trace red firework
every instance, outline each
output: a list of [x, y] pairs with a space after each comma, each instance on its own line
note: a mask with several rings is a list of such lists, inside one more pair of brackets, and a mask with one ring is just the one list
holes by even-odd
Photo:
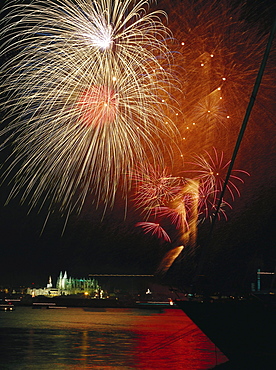
[[91, 86], [83, 91], [79, 98], [77, 105], [82, 112], [81, 119], [83, 125], [96, 127], [100, 125], [111, 124], [115, 120], [118, 110], [118, 99], [116, 95], [115, 91], [107, 86]]
[[164, 218], [168, 218], [173, 225], [175, 225], [176, 229], [180, 229], [184, 224], [187, 229], [189, 228], [186, 216], [186, 213], [184, 216], [180, 209], [180, 206], [179, 206], [175, 208], [163, 207], [157, 207], [157, 208], [153, 210], [153, 213], [160, 217]]
[[181, 189], [182, 178], [178, 177], [174, 177], [170, 174], [168, 172], [166, 168], [162, 170], [158, 168], [154, 168], [153, 166], [145, 166], [141, 165], [132, 173], [132, 178], [136, 183], [135, 201], [137, 206], [150, 214], [154, 208], [166, 205], [175, 198]]
[[[216, 211], [218, 201], [217, 192], [215, 191], [211, 191], [209, 186], [204, 186], [204, 184], [200, 184], [202, 185], [199, 187], [198, 202], [198, 218], [199, 222], [203, 222], [207, 219], [213, 220], [212, 219], [212, 218]], [[224, 207], [228, 207], [232, 210], [232, 206], [228, 203], [224, 199], [220, 207], [218, 215], [218, 219], [222, 219], [221, 218], [222, 215], [227, 221], [227, 215]]]
[[[200, 180], [200, 186], [204, 188], [205, 195], [213, 194], [213, 198], [217, 195], [222, 191], [225, 179], [230, 161], [225, 161], [223, 151], [219, 154], [217, 150], [213, 148], [214, 152], [213, 156], [205, 150], [206, 157], [202, 156], [195, 156], [195, 162], [189, 163], [196, 166], [197, 168], [188, 172], [192, 172], [197, 173], [195, 179]], [[249, 176], [249, 173], [243, 170], [232, 170], [232, 174], [231, 174], [228, 182], [226, 188], [233, 201], [235, 192], [240, 197], [240, 192], [237, 185], [239, 182], [244, 184], [244, 180], [236, 174], [245, 174]]]
[[149, 233], [152, 235], [156, 235], [159, 239], [163, 239], [164, 241], [171, 242], [171, 240], [169, 236], [166, 232], [160, 225], [160, 224], [149, 222], [139, 222], [134, 226], [138, 226], [142, 227], [145, 233]]

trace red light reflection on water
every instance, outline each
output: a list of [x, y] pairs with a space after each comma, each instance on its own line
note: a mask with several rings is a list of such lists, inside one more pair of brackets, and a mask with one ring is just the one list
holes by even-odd
[[137, 321], [135, 326], [140, 329], [135, 331], [138, 337], [137, 342], [137, 347], [135, 351], [135, 362], [137, 369], [144, 369], [148, 370], [155, 369], [190, 369], [194, 370], [199, 369], [209, 369], [218, 364], [224, 363], [228, 360], [219, 350], [191, 320], [179, 309], [168, 309], [161, 313], [151, 313], [147, 316], [143, 316], [137, 317]]
[[0, 312], [0, 339], [1, 343], [0, 350], [1, 365], [5, 364], [4, 369], [82, 370], [164, 370], [186, 370], [209, 369], [228, 360], [215, 347], [215, 346], [180, 309], [168, 309], [163, 311], [138, 309], [114, 309], [108, 308], [101, 311], [76, 308], [69, 308], [65, 310], [34, 310], [29, 307], [18, 307], [13, 314], [7, 316], [4, 312]]

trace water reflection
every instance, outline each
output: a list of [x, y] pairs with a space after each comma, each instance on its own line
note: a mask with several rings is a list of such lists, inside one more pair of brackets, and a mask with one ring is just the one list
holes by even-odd
[[226, 358], [218, 350], [215, 346], [183, 313], [176, 310], [170, 310], [150, 317], [139, 318], [137, 323], [138, 345], [135, 352], [139, 369], [207, 369], [212, 368], [215, 364], [225, 362]]
[[1, 345], [0, 349], [1, 369], [6, 370], [37, 369], [42, 370], [115, 369], [142, 369], [146, 370], [157, 369], [209, 369], [217, 363], [225, 362], [225, 358], [221, 353], [217, 353], [214, 346], [192, 322], [184, 314], [181, 310], [167, 310], [163, 312], [145, 311], [147, 310], [108, 309], [104, 312], [89, 312], [81, 309], [51, 310], [33, 310], [29, 308], [18, 307], [13, 313], [0, 312], [0, 335]]

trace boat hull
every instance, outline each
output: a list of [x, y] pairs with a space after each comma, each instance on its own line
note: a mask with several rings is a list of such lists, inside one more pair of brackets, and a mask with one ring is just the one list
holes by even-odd
[[274, 306], [265, 304], [257, 300], [217, 300], [205, 302], [206, 301], [188, 301], [176, 300], [176, 303], [191, 319], [228, 358], [234, 369], [259, 369], [273, 369], [276, 363], [276, 310]]

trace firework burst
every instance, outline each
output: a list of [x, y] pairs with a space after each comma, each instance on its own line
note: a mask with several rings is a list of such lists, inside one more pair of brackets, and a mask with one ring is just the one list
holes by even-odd
[[[212, 221], [214, 215], [217, 209], [217, 205], [219, 201], [219, 195], [216, 191], [212, 191], [208, 183], [205, 187], [204, 183], [200, 183], [199, 189], [198, 200], [198, 221], [201, 222], [208, 220]], [[226, 221], [228, 219], [226, 210], [233, 209], [230, 203], [223, 200], [218, 213], [218, 219], [220, 220], [223, 216]]]
[[[165, 170], [155, 169], [152, 166], [147, 169], [141, 166], [137, 168], [133, 175], [136, 181], [135, 202], [150, 221], [150, 222], [139, 223], [135, 226], [142, 226], [145, 232], [157, 235], [159, 238], [169, 242], [173, 242], [186, 247], [195, 247], [197, 236], [199, 223], [209, 219], [211, 221], [217, 210], [218, 200], [224, 184], [226, 175], [230, 161], [225, 160], [223, 152], [218, 152], [214, 147], [212, 155], [206, 151], [205, 155], [197, 155], [193, 162], [186, 164], [193, 165], [194, 169], [188, 170], [189, 174], [194, 174], [193, 178], [174, 177]], [[233, 170], [227, 185], [228, 196], [232, 202], [236, 195], [240, 196], [238, 185], [244, 182], [242, 175], [249, 176], [248, 172], [241, 170]], [[227, 221], [227, 215], [226, 208], [231, 209], [232, 207], [225, 194], [227, 199], [223, 199], [218, 214], [218, 218], [224, 217]], [[170, 232], [177, 231], [177, 236], [173, 238], [169, 236]], [[171, 231], [165, 232], [166, 226]]]
[[134, 197], [136, 206], [148, 215], [152, 214], [153, 210], [157, 209], [157, 214], [160, 210], [160, 207], [164, 206], [174, 199], [181, 189], [182, 187], [182, 178], [172, 176], [166, 168], [161, 169], [160, 166], [147, 165], [141, 165], [136, 167], [131, 176], [136, 186], [136, 189]]
[[[214, 198], [221, 193], [224, 183], [230, 160], [225, 160], [223, 152], [219, 153], [214, 147], [213, 150], [213, 155], [206, 151], [205, 152], [205, 156], [201, 155], [195, 156], [195, 161], [191, 163], [197, 168], [191, 171], [196, 173], [195, 179], [199, 180], [201, 183], [201, 187], [203, 190], [203, 194], [205, 194], [205, 198], [210, 197]], [[249, 176], [249, 173], [243, 170], [233, 170], [228, 182], [226, 188], [232, 200], [234, 200], [236, 194], [240, 197], [240, 192], [238, 188], [237, 183], [244, 183], [244, 180], [237, 174], [241, 175], [241, 174]]]
[[138, 227], [142, 227], [143, 228], [145, 233], [149, 233], [152, 235], [156, 235], [159, 239], [163, 239], [164, 241], [171, 242], [171, 240], [169, 236], [166, 232], [161, 226], [161, 225], [156, 223], [150, 222], [139, 222], [135, 225]]
[[[208, 151], [214, 146], [219, 146], [230, 157], [245, 113], [267, 42], [267, 35], [260, 31], [260, 24], [251, 24], [245, 18], [247, 13], [245, 3], [222, 0], [205, 1], [201, 0], [185, 0], [178, 3], [178, 7], [171, 7], [168, 12], [169, 18], [169, 25], [174, 32], [174, 36], [178, 40], [178, 44], [175, 62], [182, 71], [179, 76], [183, 92], [178, 97], [181, 107], [181, 114], [178, 115], [177, 124], [182, 136], [182, 148], [183, 154], [186, 158], [196, 152], [200, 153], [204, 149]], [[272, 108], [275, 85], [274, 78], [275, 53], [271, 53], [271, 59], [266, 68], [266, 72], [262, 80], [263, 93], [259, 95], [254, 107], [254, 118], [252, 115], [248, 137], [254, 138], [258, 129], [260, 121], [267, 120], [273, 121], [274, 113]]]
[[150, 219], [154, 222], [147, 222], [139, 223], [135, 226], [143, 226], [145, 232], [150, 232], [157, 235], [159, 238], [170, 242], [172, 238], [169, 238], [168, 233], [164, 236], [165, 229], [162, 226], [162, 234], [160, 231], [160, 223], [167, 225], [166, 220], [169, 221], [169, 225], [173, 225], [177, 232], [178, 236], [176, 237], [177, 241], [185, 246], [194, 246], [196, 241], [197, 229], [198, 207], [198, 181], [189, 179], [186, 180], [181, 177], [174, 177], [165, 169], [161, 170], [152, 166], [148, 167], [138, 166], [132, 176], [137, 186], [134, 197], [135, 203], [138, 208], [142, 208], [142, 213], [146, 214], [146, 219]]
[[170, 71], [170, 54], [165, 42], [171, 35], [160, 19], [166, 15], [161, 11], [147, 12], [151, 0], [126, 1], [100, 0], [60, 0], [50, 1], [35, 0], [26, 5], [14, 0], [4, 8], [4, 27], [0, 36], [3, 42], [2, 56], [7, 59], [3, 67], [5, 102], [1, 105], [6, 113], [6, 121], [11, 122], [2, 132], [8, 136], [7, 142], [13, 141], [14, 150], [10, 166], [5, 177], [15, 176], [15, 184], [9, 197], [21, 193], [23, 201], [28, 200], [32, 206], [47, 199], [51, 209], [55, 203], [62, 210], [81, 209], [88, 195], [92, 193], [97, 203], [102, 202], [112, 206], [119, 186], [125, 194], [129, 188], [129, 173], [136, 162], [146, 162], [148, 157], [160, 161], [162, 156], [157, 144], [161, 137], [174, 135], [173, 123], [164, 117], [164, 111], [168, 111], [169, 97], [168, 92], [173, 81]]

